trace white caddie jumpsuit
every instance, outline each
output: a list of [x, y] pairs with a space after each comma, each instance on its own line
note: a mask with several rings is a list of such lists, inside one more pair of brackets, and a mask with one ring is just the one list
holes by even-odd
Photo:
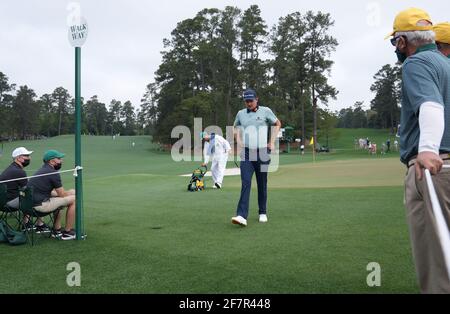
[[231, 149], [229, 142], [220, 135], [211, 134], [210, 142], [205, 142], [204, 151], [204, 163], [208, 163], [211, 159], [212, 164], [211, 167], [211, 171], [213, 182], [222, 185], [224, 174], [226, 168], [226, 164], [228, 159], [228, 155]]

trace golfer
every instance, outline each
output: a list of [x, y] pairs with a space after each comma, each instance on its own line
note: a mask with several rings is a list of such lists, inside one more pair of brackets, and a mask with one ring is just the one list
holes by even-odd
[[209, 134], [205, 132], [201, 132], [200, 136], [205, 142], [203, 154], [204, 154], [204, 162], [201, 166], [206, 166], [208, 165], [210, 158], [212, 162], [211, 169], [212, 178], [214, 182], [213, 189], [221, 189], [229, 153], [231, 150], [231, 146], [229, 142], [221, 136], [215, 133]]
[[274, 114], [270, 108], [259, 105], [259, 100], [255, 91], [251, 89], [244, 91], [243, 98], [247, 108], [239, 111], [236, 116], [234, 124], [238, 148], [241, 148], [241, 161], [240, 165], [242, 185], [240, 199], [237, 208], [237, 216], [232, 218], [232, 223], [243, 226], [247, 226], [247, 220], [249, 212], [249, 202], [253, 173], [255, 173], [257, 182], [258, 190], [259, 221], [263, 223], [268, 222], [267, 213], [267, 184], [268, 168], [270, 161], [270, 153], [275, 147], [275, 140], [281, 127], [281, 123]]
[[434, 176], [433, 180], [448, 226], [450, 218], [450, 171], [441, 167], [450, 162], [450, 63], [446, 57], [438, 51], [435, 41], [435, 36], [430, 16], [421, 9], [412, 8], [399, 13], [395, 19], [393, 32], [387, 37], [392, 36], [391, 43], [395, 46], [398, 59], [403, 64], [402, 75], [403, 79], [402, 92], [400, 143], [401, 161], [408, 166], [408, 170], [405, 180], [405, 201], [414, 259], [421, 293], [450, 293], [450, 284], [430, 200], [426, 182], [423, 178], [423, 168], [428, 169]]

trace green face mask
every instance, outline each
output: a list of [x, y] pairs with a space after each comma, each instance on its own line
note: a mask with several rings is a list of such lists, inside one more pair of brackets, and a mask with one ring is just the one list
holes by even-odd
[[399, 49], [397, 48], [395, 52], [397, 56], [398, 60], [401, 64], [403, 64], [407, 58], [407, 55], [405, 53], [401, 53]]

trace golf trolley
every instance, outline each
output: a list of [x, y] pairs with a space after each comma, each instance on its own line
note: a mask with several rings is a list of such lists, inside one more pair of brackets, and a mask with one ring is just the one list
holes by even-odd
[[191, 177], [190, 181], [188, 185], [187, 190], [193, 192], [199, 191], [203, 191], [205, 188], [204, 177], [207, 171], [207, 167], [206, 166], [204, 167], [200, 167], [194, 170]]

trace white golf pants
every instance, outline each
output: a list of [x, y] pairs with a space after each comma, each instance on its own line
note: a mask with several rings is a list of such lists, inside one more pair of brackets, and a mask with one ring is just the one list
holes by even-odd
[[226, 167], [228, 156], [229, 155], [222, 155], [218, 156], [214, 156], [212, 160], [211, 172], [213, 181], [214, 183], [218, 183], [222, 185], [224, 174]]

